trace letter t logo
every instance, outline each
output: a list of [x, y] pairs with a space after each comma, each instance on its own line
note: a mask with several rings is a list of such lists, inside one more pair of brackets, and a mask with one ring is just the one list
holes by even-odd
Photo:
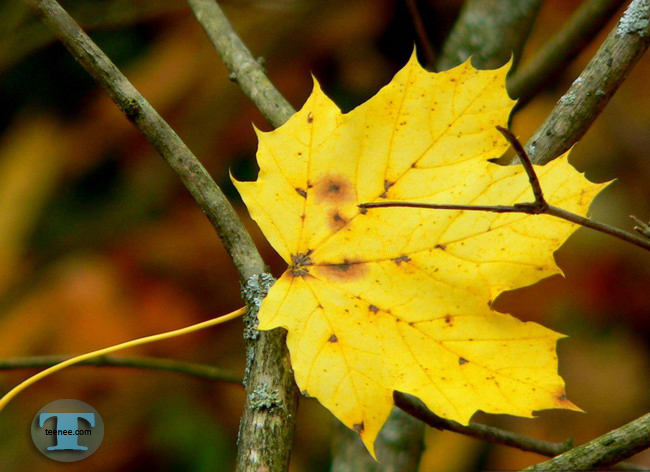
[[[39, 420], [39, 426], [42, 427], [45, 421], [51, 417], [55, 417], [57, 421], [55, 430], [70, 430], [76, 433], [78, 429], [78, 417], [86, 420], [91, 426], [95, 427], [95, 419], [93, 413], [41, 413]], [[56, 446], [47, 447], [48, 450], [87, 450], [87, 447], [78, 445], [77, 440], [77, 434], [67, 435], [62, 435], [56, 434], [57, 442]]]

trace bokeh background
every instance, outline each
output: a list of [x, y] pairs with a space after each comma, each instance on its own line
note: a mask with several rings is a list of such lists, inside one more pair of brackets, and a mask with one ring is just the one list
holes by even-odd
[[[0, 359], [39, 355], [80, 353], [138, 337], [182, 327], [240, 307], [238, 276], [210, 224], [170, 169], [20, 1], [0, 1]], [[73, 367], [27, 389], [0, 414], [0, 470], [230, 470], [234, 467], [235, 441], [244, 392], [236, 385], [167, 373], [120, 368]], [[498, 298], [497, 308], [570, 335], [559, 343], [560, 365], [570, 399], [587, 412], [545, 411], [536, 420], [479, 414], [474, 419], [542, 439], [584, 442], [646, 413], [650, 406], [650, 254], [628, 244], [581, 228], [556, 255], [567, 278], [557, 276]], [[79, 0], [62, 2], [195, 152], [234, 203], [276, 276], [284, 265], [251, 222], [227, 175], [230, 169], [239, 179], [254, 179], [256, 141], [251, 123], [267, 131], [270, 127], [232, 81], [204, 33], [182, 0]], [[263, 57], [270, 76], [293, 105], [299, 107], [311, 91], [311, 72], [343, 110], [351, 109], [373, 95], [405, 63], [417, 39], [407, 7], [402, 0], [231, 0], [222, 6], [253, 53]], [[631, 230], [630, 213], [650, 221], [650, 57], [645, 56], [572, 154], [573, 163], [594, 181], [616, 180], [592, 206], [595, 218]], [[29, 426], [34, 414], [47, 402], [70, 397], [88, 402], [100, 412], [107, 428], [103, 444], [93, 456], [79, 463], [59, 464], [40, 455], [30, 441]], [[429, 431], [421, 471], [513, 470], [540, 461], [542, 457], [436, 430]], [[244, 357], [241, 320], [223, 326], [125, 352], [203, 362], [243, 373]], [[313, 399], [301, 401], [292, 467], [294, 471], [328, 471], [333, 417]], [[526, 141], [601, 44], [606, 31], [514, 118], [513, 129]], [[576, 8], [579, 1], [546, 0], [524, 52], [523, 64], [550, 38]], [[438, 48], [459, 12], [460, 0], [424, 0], [417, 3], [434, 48]], [[0, 373], [0, 392], [7, 390], [36, 371], [27, 369]], [[650, 467], [650, 455], [646, 451], [632, 461]]]

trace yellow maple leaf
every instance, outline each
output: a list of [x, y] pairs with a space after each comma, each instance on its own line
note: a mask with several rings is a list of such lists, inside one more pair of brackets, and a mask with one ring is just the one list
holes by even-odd
[[[316, 84], [304, 107], [279, 129], [259, 134], [259, 176], [256, 182], [234, 182], [255, 221], [289, 266], [262, 303], [259, 315], [259, 329], [285, 328], [296, 382], [304, 394], [315, 397], [347, 426], [357, 431], [374, 457], [373, 444], [392, 407], [394, 390], [416, 395], [436, 414], [466, 424], [477, 410], [531, 417], [534, 410], [576, 407], [566, 399], [563, 380], [558, 376], [555, 343], [561, 335], [544, 327], [493, 311], [490, 303], [502, 291], [528, 285], [559, 271], [552, 254], [578, 226], [550, 216], [404, 208], [364, 209], [357, 206], [362, 202], [399, 201], [483, 205], [508, 205], [534, 199], [523, 166], [499, 166], [487, 161], [504, 153], [508, 144], [494, 126], [504, 126], [514, 103], [504, 90], [507, 67], [490, 71], [476, 71], [468, 62], [447, 72], [435, 74], [423, 70], [413, 55], [407, 65], [371, 100], [344, 115]], [[566, 155], [536, 170], [548, 202], [583, 216], [603, 184], [592, 184], [568, 164]]]

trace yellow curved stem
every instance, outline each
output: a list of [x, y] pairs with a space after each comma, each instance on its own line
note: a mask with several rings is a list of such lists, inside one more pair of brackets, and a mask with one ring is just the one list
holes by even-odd
[[243, 307], [228, 314], [203, 322], [179, 329], [167, 332], [136, 339], [105, 348], [94, 351], [71, 358], [44, 370], [27, 379], [11, 390], [0, 399], [0, 411], [20, 392], [36, 382], [64, 368], [82, 361], [96, 357], [112, 353], [116, 351], [178, 336], [186, 334], [223, 323], [236, 318], [244, 314], [247, 308]]

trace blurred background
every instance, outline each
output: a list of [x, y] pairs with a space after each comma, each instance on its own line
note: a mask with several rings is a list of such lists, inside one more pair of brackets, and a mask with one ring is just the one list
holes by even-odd
[[[36, 355], [81, 353], [137, 337], [182, 327], [241, 307], [237, 274], [212, 227], [177, 178], [112, 103], [20, 1], [0, 0], [0, 360]], [[110, 367], [74, 367], [46, 379], [19, 395], [0, 415], [0, 470], [231, 470], [234, 464], [238, 420], [243, 404], [243, 390], [237, 385], [160, 372]], [[536, 420], [479, 414], [474, 419], [549, 441], [587, 441], [644, 414], [650, 408], [650, 253], [619, 241], [581, 228], [556, 255], [567, 278], [557, 276], [498, 298], [496, 308], [571, 336], [559, 342], [560, 366], [570, 399], [587, 412], [545, 411]], [[254, 179], [256, 141], [251, 123], [266, 131], [270, 127], [233, 82], [183, 0], [78, 0], [62, 2], [193, 150], [236, 207], [276, 276], [284, 270], [283, 264], [251, 222], [227, 175], [230, 169], [239, 179]], [[233, 0], [221, 3], [234, 26], [256, 56], [263, 56], [270, 77], [294, 106], [299, 108], [311, 91], [311, 72], [345, 112], [371, 97], [405, 63], [418, 39], [411, 15], [404, 0]], [[630, 213], [650, 221], [650, 58], [646, 54], [572, 154], [572, 162], [593, 181], [617, 180], [595, 202], [592, 213], [597, 219], [631, 230]], [[102, 416], [107, 430], [100, 450], [84, 461], [62, 465], [40, 455], [31, 442], [29, 425], [36, 412], [48, 402], [70, 397], [90, 403]], [[421, 471], [514, 470], [543, 460], [540, 456], [473, 440], [453, 433], [428, 430]], [[215, 365], [243, 374], [244, 358], [241, 320], [206, 331], [134, 349], [123, 353], [176, 358]], [[301, 400], [292, 464], [293, 471], [329, 471], [333, 418], [315, 400]], [[621, 11], [587, 49], [514, 117], [513, 130], [526, 141], [588, 62]], [[580, 1], [545, 0], [523, 54], [522, 65], [555, 34]], [[438, 50], [458, 15], [461, 0], [419, 0], [416, 5], [434, 50]], [[26, 369], [0, 372], [0, 391], [5, 392], [36, 370]], [[635, 456], [633, 462], [650, 467], [650, 453]]]

